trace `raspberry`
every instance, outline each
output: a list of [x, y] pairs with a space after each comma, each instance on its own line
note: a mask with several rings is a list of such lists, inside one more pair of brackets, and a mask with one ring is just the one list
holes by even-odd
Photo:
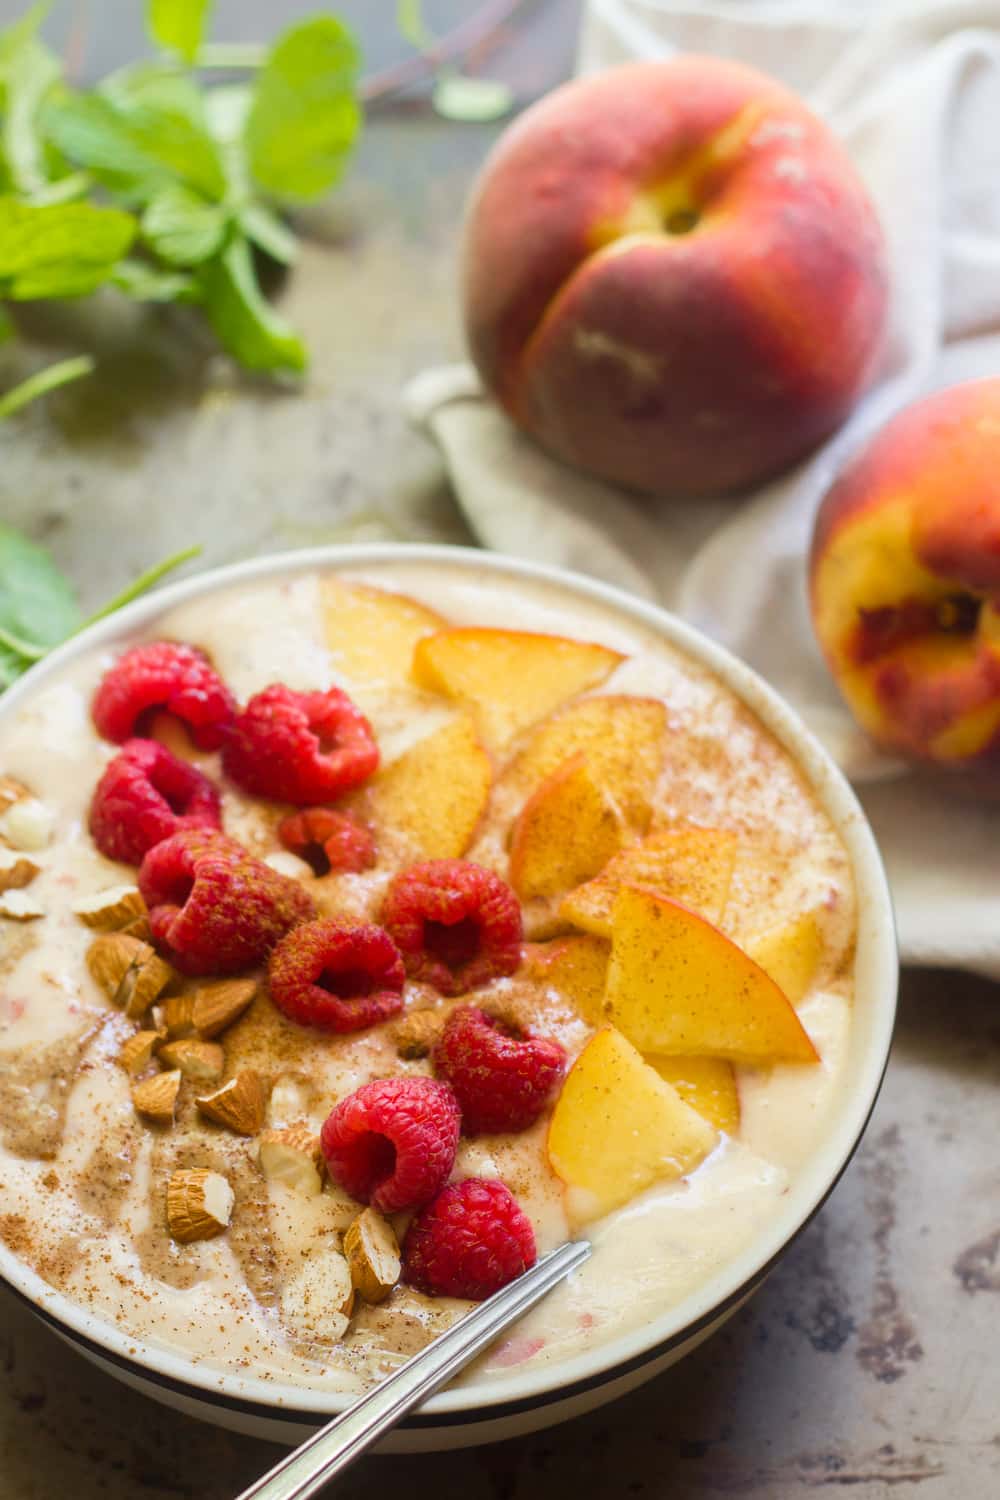
[[521, 959], [522, 919], [516, 896], [499, 876], [469, 861], [440, 859], [411, 866], [394, 879], [386, 895], [381, 914], [382, 923], [400, 949], [409, 977], [428, 983], [445, 995], [461, 994], [516, 969]]
[[182, 829], [201, 826], [211, 828], [220, 827], [220, 800], [217, 790], [201, 771], [174, 755], [169, 749], [153, 740], [133, 739], [109, 762], [95, 790], [90, 809], [89, 827], [97, 847], [107, 858], [137, 865], [152, 846]]
[[346, 872], [359, 873], [372, 867], [375, 862], [375, 842], [370, 830], [349, 816], [324, 807], [316, 807], [285, 817], [278, 826], [278, 836], [286, 848], [310, 864], [317, 875]]
[[535, 1263], [537, 1253], [533, 1226], [506, 1186], [494, 1179], [471, 1178], [447, 1186], [412, 1221], [403, 1246], [403, 1279], [418, 1290], [431, 1295], [483, 1300], [509, 1283]]
[[259, 796], [301, 805], [332, 800], [363, 782], [377, 769], [379, 754], [370, 724], [347, 695], [335, 687], [323, 692], [296, 692], [282, 684], [274, 684], [252, 697], [237, 718], [224, 752], [224, 767], [232, 779], [246, 791]]
[[375, 925], [338, 918], [325, 918], [296, 927], [273, 950], [269, 963], [270, 994], [276, 1006], [295, 1022], [329, 1032], [346, 1033], [368, 1028], [400, 1012], [405, 973], [399, 953], [388, 934]]
[[218, 749], [226, 737], [236, 712], [236, 701], [202, 652], [190, 646], [163, 640], [132, 648], [119, 657], [102, 678], [92, 704], [92, 718], [103, 738], [119, 744], [142, 733], [142, 721], [155, 709], [165, 710], [184, 722], [195, 745], [204, 750]]
[[373, 1080], [339, 1102], [325, 1121], [321, 1134], [321, 1145], [330, 1175], [354, 1198], [370, 1203], [385, 1214], [417, 1208], [432, 1199], [450, 1175], [455, 1160], [460, 1128], [460, 1112], [449, 1085], [420, 1075]]
[[196, 975], [233, 973], [257, 964], [290, 929], [316, 915], [313, 902], [303, 886], [255, 858], [236, 841], [218, 833], [196, 828], [177, 833], [152, 848], [143, 859], [138, 878], [139, 889], [148, 907], [153, 936], [167, 951], [167, 956], [179, 971]]
[[462, 1111], [463, 1131], [470, 1135], [524, 1130], [538, 1118], [562, 1073], [566, 1059], [564, 1050], [556, 1041], [513, 1031], [472, 1005], [458, 1007], [449, 1018], [432, 1052], [435, 1071], [452, 1085]]

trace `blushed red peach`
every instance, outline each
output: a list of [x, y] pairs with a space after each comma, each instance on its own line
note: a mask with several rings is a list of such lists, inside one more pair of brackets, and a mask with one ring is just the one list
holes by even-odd
[[1000, 760], [1000, 378], [959, 385], [911, 405], [885, 426], [825, 497], [816, 521], [810, 567], [812, 612], [816, 633], [834, 677], [859, 723], [885, 748], [913, 759], [956, 766]]
[[515, 422], [569, 464], [638, 490], [702, 495], [744, 488], [789, 467], [841, 423], [863, 387], [879, 345], [887, 301], [882, 233], [866, 191], [838, 142], [798, 98], [758, 71], [718, 59], [689, 56], [663, 62], [628, 65], [563, 87], [529, 110], [503, 136], [484, 167], [468, 215], [464, 263], [464, 304], [468, 343], [482, 379]]

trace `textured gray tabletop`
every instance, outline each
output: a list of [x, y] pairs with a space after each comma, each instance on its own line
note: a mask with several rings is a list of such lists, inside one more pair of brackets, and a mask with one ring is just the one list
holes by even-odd
[[[995, 1142], [1000, 1134], [1000, 995], [994, 986], [951, 973], [904, 976], [897, 1038], [884, 1092], [861, 1150], [829, 1201], [752, 1302], [696, 1354], [633, 1396], [563, 1428], [491, 1448], [411, 1459], [369, 1458], [338, 1486], [343, 1497], [431, 1490], [441, 1499], [548, 1500], [565, 1495], [672, 1497], [747, 1495], [769, 1500], [842, 1490], [861, 1500], [946, 1500], [1000, 1495], [1000, 1370], [995, 1329], [1000, 1303], [1000, 1197]], [[146, 563], [192, 541], [202, 542], [208, 563], [347, 536], [465, 536], [433, 453], [405, 427], [397, 395], [407, 376], [460, 350], [452, 278], [460, 203], [496, 127], [444, 125], [418, 103], [404, 102], [374, 118], [348, 188], [312, 220], [310, 244], [283, 297], [316, 351], [314, 369], [304, 395], [242, 385], [207, 350], [193, 357], [189, 340], [158, 311], [132, 321], [112, 304], [33, 321], [30, 359], [90, 347], [101, 357], [98, 377], [29, 412], [6, 432], [0, 512], [48, 543], [93, 603]], [[72, 1495], [73, 1500], [227, 1500], [274, 1459], [275, 1449], [175, 1415], [98, 1374], [0, 1291], [0, 1500]], [[496, 59], [525, 92], [538, 92], [569, 66], [573, 2], [531, 6], [521, 34]], [[21, 357], [6, 351], [0, 377], [14, 378]]]

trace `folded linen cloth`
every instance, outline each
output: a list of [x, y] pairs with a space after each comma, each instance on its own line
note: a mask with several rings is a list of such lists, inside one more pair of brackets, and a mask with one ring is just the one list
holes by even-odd
[[840, 702], [814, 641], [807, 610], [804, 558], [818, 501], [843, 463], [892, 413], [923, 392], [1000, 371], [1000, 0], [799, 0], [685, 5], [671, 0], [589, 0], [583, 20], [579, 66], [584, 73], [630, 59], [664, 56], [675, 50], [718, 53], [763, 68], [801, 93], [842, 139], [874, 197], [887, 237], [893, 286], [889, 333], [875, 384], [845, 426], [798, 468], [739, 501], [643, 501], [558, 465], [517, 432], [487, 398], [467, 365], [428, 371], [412, 382], [405, 396], [410, 415], [441, 447], [459, 504], [478, 540], [486, 547], [580, 570], [662, 602], [748, 660], [795, 705], [855, 783], [883, 850], [895, 900], [903, 957], [912, 963], [963, 966], [1000, 979], [1000, 807], [962, 798], [872, 749]]

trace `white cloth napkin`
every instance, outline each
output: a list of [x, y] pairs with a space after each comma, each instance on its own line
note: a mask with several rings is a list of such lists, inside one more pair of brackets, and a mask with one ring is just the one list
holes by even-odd
[[717, 53], [759, 66], [800, 92], [844, 141], [876, 201], [888, 239], [893, 289], [889, 337], [877, 382], [843, 429], [809, 460], [746, 500], [711, 503], [643, 502], [561, 467], [516, 432], [483, 393], [468, 366], [429, 371], [414, 380], [406, 394], [409, 414], [440, 444], [458, 500], [477, 538], [489, 548], [578, 569], [662, 602], [730, 647], [760, 671], [795, 705], [855, 783], [881, 844], [894, 894], [903, 957], [914, 963], [966, 967], [1000, 978], [1000, 807], [958, 797], [875, 752], [853, 726], [820, 659], [808, 619], [803, 560], [817, 503], [844, 460], [897, 409], [927, 390], [1000, 371], [1000, 0], [807, 0], [683, 5], [672, 0], [589, 0], [580, 41], [581, 71], [679, 50]]

